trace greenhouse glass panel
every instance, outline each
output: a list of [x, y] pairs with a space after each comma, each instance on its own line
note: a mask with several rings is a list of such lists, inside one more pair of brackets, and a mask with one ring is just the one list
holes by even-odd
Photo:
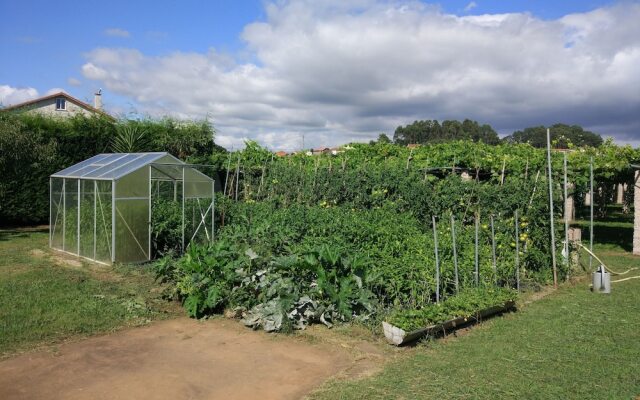
[[145, 166], [117, 180], [116, 191], [116, 199], [127, 198], [149, 198], [149, 166]]
[[78, 179], [65, 179], [64, 188], [64, 213], [63, 228], [64, 232], [63, 245], [63, 250], [73, 253], [78, 254], [78, 190]]
[[96, 187], [96, 254], [95, 259], [102, 262], [111, 263], [112, 259], [112, 190], [112, 183], [108, 181], [95, 181]]
[[150, 260], [148, 253], [149, 243], [149, 227], [148, 223], [149, 209], [148, 199], [141, 200], [116, 200], [115, 235], [116, 239], [115, 246], [115, 261], [120, 262], [138, 262]]
[[64, 216], [63, 199], [64, 192], [63, 189], [63, 185], [64, 179], [60, 178], [51, 178], [51, 191], [50, 195], [51, 199], [50, 221], [50, 233], [51, 247], [61, 249], [63, 248], [63, 220]]
[[211, 179], [194, 168], [189, 167], [185, 167], [184, 170], [185, 194], [185, 198], [200, 198], [204, 197], [208, 198], [212, 198], [212, 181]]
[[95, 223], [95, 187], [94, 180], [80, 180], [81, 191], [80, 206], [80, 245], [79, 254], [82, 256], [95, 259], [94, 249], [95, 239], [94, 233], [96, 224]]
[[[183, 249], [190, 241], [203, 242], [213, 240], [213, 180], [199, 171], [167, 153], [116, 153], [97, 155], [67, 168], [50, 176], [50, 242], [52, 247], [102, 262], [140, 262], [152, 259], [152, 249], [161, 254], [163, 249]], [[158, 222], [156, 232], [152, 232], [152, 222]]]

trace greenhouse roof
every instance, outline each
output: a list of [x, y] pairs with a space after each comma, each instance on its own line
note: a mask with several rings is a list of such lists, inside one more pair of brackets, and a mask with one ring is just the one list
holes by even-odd
[[92, 179], [105, 180], [116, 180], [143, 167], [153, 163], [165, 157], [170, 157], [172, 162], [178, 164], [185, 164], [185, 163], [166, 152], [150, 152], [146, 153], [109, 153], [99, 154], [53, 174], [50, 176], [56, 178]]

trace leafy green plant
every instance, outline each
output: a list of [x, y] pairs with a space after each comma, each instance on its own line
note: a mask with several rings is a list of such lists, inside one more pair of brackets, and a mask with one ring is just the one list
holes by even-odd
[[510, 301], [514, 301], [517, 297], [517, 293], [513, 290], [501, 288], [476, 288], [472, 289], [466, 289], [457, 295], [447, 299], [441, 303], [433, 303], [420, 309], [400, 310], [393, 313], [387, 319], [389, 323], [406, 331], [411, 331], [416, 329], [438, 324], [460, 317], [471, 317], [486, 309], [496, 306], [501, 306]]

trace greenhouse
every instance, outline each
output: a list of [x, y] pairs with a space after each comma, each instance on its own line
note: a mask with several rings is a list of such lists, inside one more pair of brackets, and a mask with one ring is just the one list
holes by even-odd
[[167, 217], [166, 213], [154, 213], [153, 207], [160, 201], [170, 203], [177, 212], [173, 219], [177, 232], [174, 247], [183, 251], [190, 242], [213, 242], [214, 216], [214, 180], [200, 171], [196, 165], [188, 164], [165, 152], [148, 153], [122, 153], [100, 154], [69, 167], [50, 176], [50, 247], [102, 263], [125, 262], [142, 262], [154, 259], [153, 230], [155, 225], [162, 222], [154, 219]]

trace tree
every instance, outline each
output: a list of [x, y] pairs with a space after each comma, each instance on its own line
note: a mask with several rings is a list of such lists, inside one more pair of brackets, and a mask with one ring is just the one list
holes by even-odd
[[458, 140], [471, 140], [475, 142], [481, 142], [493, 145], [500, 143], [497, 133], [489, 124], [480, 125], [477, 121], [466, 119], [462, 122], [455, 120], [444, 120], [441, 125], [437, 120], [426, 120], [416, 121], [406, 126], [399, 126], [394, 133], [394, 142], [403, 145], [415, 143], [434, 143]]
[[368, 143], [371, 145], [374, 145], [378, 143], [387, 144], [388, 144], [392, 143], [391, 139], [384, 133], [380, 133], [377, 140], [372, 140]]
[[[575, 125], [570, 126], [562, 123], [557, 123], [549, 127], [552, 141], [555, 148], [567, 148], [571, 145], [582, 147], [585, 146], [599, 147], [603, 142], [602, 137], [598, 134], [589, 131], [585, 131], [581, 126]], [[528, 127], [521, 131], [517, 131], [503, 139], [504, 142], [511, 143], [529, 143], [534, 147], [541, 148], [546, 147], [546, 126], [537, 126], [535, 127]]]

